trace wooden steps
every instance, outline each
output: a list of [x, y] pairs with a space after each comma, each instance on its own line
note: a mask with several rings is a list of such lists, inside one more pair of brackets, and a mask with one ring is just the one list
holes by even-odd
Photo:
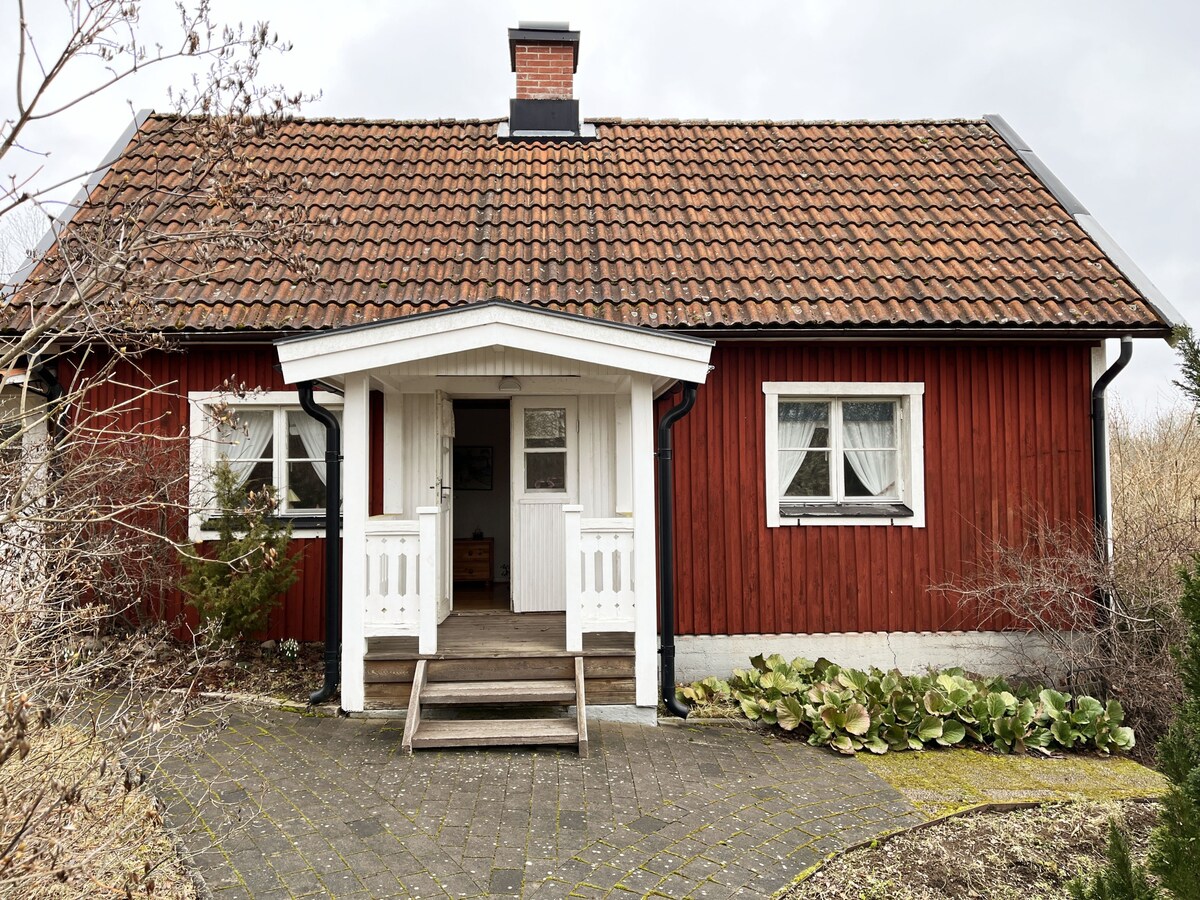
[[421, 693], [420, 701], [423, 707], [442, 706], [474, 706], [498, 704], [559, 704], [570, 705], [575, 703], [576, 691], [574, 682], [569, 680], [523, 680], [519, 681], [492, 681], [427, 683]]
[[[574, 657], [574, 679], [534, 679], [428, 681], [429, 670], [434, 660], [420, 659], [415, 662], [401, 748], [410, 753], [415, 749], [445, 747], [576, 744], [580, 757], [586, 758], [588, 752], [584, 662], [582, 657]], [[543, 705], [576, 706], [575, 716], [531, 717], [522, 714], [530, 707]], [[456, 710], [489, 710], [490, 718], [430, 718], [426, 712], [438, 707]]]
[[411, 749], [446, 747], [575, 744], [579, 740], [574, 720], [565, 718], [524, 718], [520, 719], [439, 720], [425, 720], [414, 735]]

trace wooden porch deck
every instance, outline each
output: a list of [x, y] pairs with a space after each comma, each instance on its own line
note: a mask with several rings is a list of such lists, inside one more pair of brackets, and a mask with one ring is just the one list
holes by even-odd
[[[465, 659], [523, 657], [554, 657], [632, 655], [634, 651], [634, 635], [630, 633], [589, 633], [584, 635], [583, 653], [568, 653], [565, 649], [565, 613], [514, 613], [507, 611], [468, 611], [451, 613], [438, 628], [437, 653], [424, 657], [430, 659]], [[365, 660], [400, 660], [421, 658], [416, 637], [369, 637]]]

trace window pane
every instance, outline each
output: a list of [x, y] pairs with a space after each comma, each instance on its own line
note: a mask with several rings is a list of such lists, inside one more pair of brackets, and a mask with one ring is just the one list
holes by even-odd
[[252, 491], [260, 491], [265, 487], [273, 484], [274, 478], [273, 463], [270, 459], [250, 464], [249, 473], [243, 484], [243, 489], [248, 493]]
[[845, 453], [845, 493], [847, 498], [864, 498], [895, 499], [899, 497], [897, 471], [898, 451], [890, 450], [879, 451], [847, 449]]
[[566, 448], [566, 411], [562, 408], [525, 409], [524, 421], [525, 447], [530, 448]]
[[288, 510], [325, 510], [325, 482], [323, 477], [325, 466], [324, 462], [297, 461], [288, 463], [288, 490], [286, 506]]
[[892, 401], [845, 401], [842, 408], [843, 428], [847, 448], [860, 449], [895, 449], [897, 445], [895, 423], [896, 404]]
[[551, 452], [547, 453], [526, 453], [526, 490], [566, 491], [566, 461], [567, 457], [565, 452]]
[[218, 429], [219, 453], [231, 460], [245, 460], [271, 458], [273, 454], [274, 417], [272, 411], [262, 410], [238, 411], [229, 425], [223, 425]]
[[780, 400], [779, 405], [779, 449], [804, 449], [810, 447], [828, 447], [829, 402], [793, 401]]
[[[326, 439], [325, 426], [301, 410], [292, 410], [287, 412], [288, 436], [288, 446], [287, 450], [289, 459], [324, 459]], [[335, 418], [340, 421], [340, 415], [334, 411]]]
[[780, 452], [780, 477], [783, 496], [791, 498], [827, 498], [831, 496], [831, 483], [828, 450], [811, 450], [806, 452], [784, 451]]

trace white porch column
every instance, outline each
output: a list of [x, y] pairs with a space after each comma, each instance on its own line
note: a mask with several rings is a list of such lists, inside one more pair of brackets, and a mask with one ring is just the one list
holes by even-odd
[[342, 561], [343, 575], [341, 677], [341, 706], [347, 711], [362, 711], [364, 707], [364, 656], [366, 649], [364, 622], [366, 587], [366, 542], [365, 525], [368, 512], [369, 482], [369, 381], [367, 375], [359, 373], [345, 377], [343, 417], [343, 498]]
[[656, 707], [658, 698], [657, 669], [657, 585], [654, 465], [654, 412], [652, 386], [649, 377], [637, 376], [632, 381], [630, 407], [630, 459], [632, 470], [632, 490], [635, 558], [634, 565], [634, 585], [636, 598], [635, 663], [635, 696], [637, 706]]
[[581, 604], [582, 600], [581, 567], [581, 518], [583, 507], [579, 505], [564, 505], [563, 509], [565, 528], [564, 552], [565, 568], [565, 612], [566, 652], [581, 652], [583, 648], [582, 615]]

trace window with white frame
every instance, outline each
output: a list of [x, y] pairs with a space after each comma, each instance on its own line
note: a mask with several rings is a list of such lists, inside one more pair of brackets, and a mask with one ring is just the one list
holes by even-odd
[[766, 399], [766, 488], [768, 525], [811, 524], [898, 524], [919, 527], [924, 526], [924, 493], [922, 403], [923, 383], [876, 383], [769, 382], [762, 385]]
[[[294, 393], [274, 392], [267, 394], [252, 395], [245, 400], [230, 400], [227, 396], [193, 395], [193, 435], [201, 438], [193, 444], [194, 471], [193, 511], [200, 524], [211, 516], [211, 471], [219, 461], [227, 461], [240, 486], [252, 491], [274, 484], [279, 500], [279, 515], [296, 520], [324, 518], [327, 469], [325, 458], [326, 433], [325, 426], [300, 409]], [[316, 399], [340, 420], [340, 397], [318, 394]], [[211, 415], [219, 405], [222, 413], [218, 421]]]

